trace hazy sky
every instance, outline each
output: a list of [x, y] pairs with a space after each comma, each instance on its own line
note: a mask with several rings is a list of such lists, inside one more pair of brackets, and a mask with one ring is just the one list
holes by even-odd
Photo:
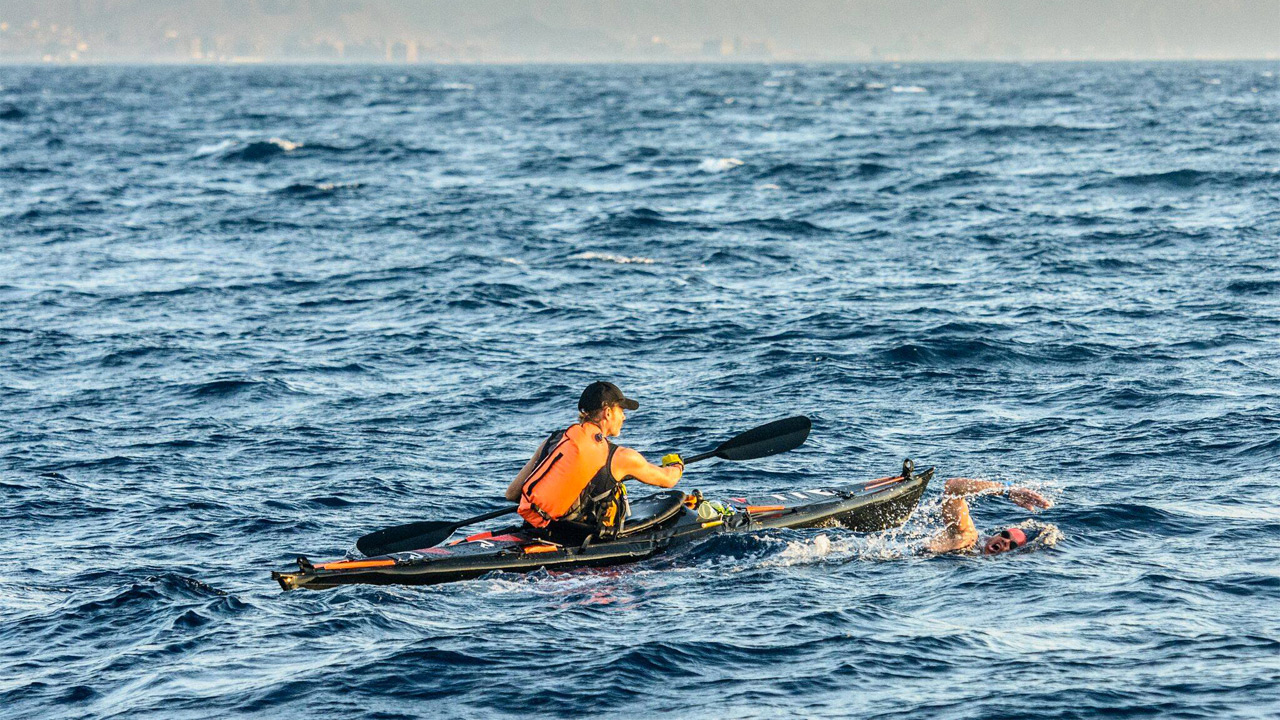
[[0, 60], [82, 62], [125, 60], [188, 62], [303, 59], [327, 62], [560, 61], [1054, 59], [1280, 58], [1280, 0], [179, 0], [0, 0]]

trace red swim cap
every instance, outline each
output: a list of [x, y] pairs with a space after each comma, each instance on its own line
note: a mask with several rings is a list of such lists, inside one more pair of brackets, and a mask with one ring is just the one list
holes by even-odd
[[1001, 532], [1002, 536], [1012, 541], [1014, 548], [1022, 547], [1027, 544], [1028, 538], [1023, 530], [1015, 527], [1007, 529]]

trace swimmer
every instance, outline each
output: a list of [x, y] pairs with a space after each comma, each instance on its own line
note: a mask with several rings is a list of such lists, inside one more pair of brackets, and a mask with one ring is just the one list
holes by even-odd
[[967, 498], [983, 495], [998, 494], [1006, 497], [1014, 503], [1033, 512], [1051, 507], [1052, 502], [1038, 493], [1027, 488], [996, 482], [962, 478], [950, 478], [945, 484], [942, 501], [942, 510], [945, 528], [928, 543], [928, 551], [940, 553], [969, 551], [980, 547], [983, 554], [993, 555], [1024, 547], [1038, 535], [1039, 530], [1011, 527], [985, 538], [980, 535], [971, 518]]

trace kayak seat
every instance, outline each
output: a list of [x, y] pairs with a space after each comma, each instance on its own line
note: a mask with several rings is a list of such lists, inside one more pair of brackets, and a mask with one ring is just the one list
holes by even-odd
[[677, 490], [656, 493], [630, 502], [630, 511], [623, 528], [622, 536], [629, 535], [653, 528], [674, 516], [683, 508], [684, 492]]

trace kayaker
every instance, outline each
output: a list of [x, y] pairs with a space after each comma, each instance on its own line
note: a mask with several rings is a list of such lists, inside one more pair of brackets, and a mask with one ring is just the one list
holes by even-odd
[[625, 411], [638, 409], [638, 402], [628, 398], [612, 383], [597, 381], [587, 386], [578, 400], [579, 422], [564, 430], [554, 432], [545, 440], [507, 488], [505, 495], [508, 500], [519, 503], [518, 512], [535, 533], [562, 544], [581, 545], [591, 536], [606, 537], [617, 532], [627, 515], [624, 479], [633, 478], [644, 483], [664, 488], [674, 487], [682, 476], [684, 464], [678, 453], [663, 456], [661, 466], [651, 464], [636, 450], [618, 446], [606, 439], [620, 434], [625, 418]]
[[972, 550], [980, 547], [983, 554], [992, 555], [1023, 547], [1038, 535], [1038, 531], [1034, 529], [1011, 527], [985, 538], [980, 535], [971, 518], [966, 498], [991, 494], [1003, 495], [1015, 504], [1032, 511], [1052, 507], [1052, 502], [1035, 491], [1022, 487], [996, 482], [964, 478], [951, 478], [945, 482], [942, 503], [942, 510], [945, 527], [928, 545], [928, 550], [941, 553]]

